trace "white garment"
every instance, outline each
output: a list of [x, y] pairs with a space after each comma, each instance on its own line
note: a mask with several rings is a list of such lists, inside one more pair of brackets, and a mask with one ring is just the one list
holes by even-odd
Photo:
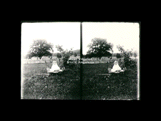
[[48, 70], [47, 68], [48, 72], [52, 73], [50, 72], [55, 73], [62, 71], [59, 66], [58, 66], [56, 61], [53, 61], [53, 65], [52, 65], [51, 69]]
[[118, 61], [115, 61], [114, 64], [113, 69], [112, 67], [111, 72], [123, 72], [125, 70], [122, 70], [118, 64]]

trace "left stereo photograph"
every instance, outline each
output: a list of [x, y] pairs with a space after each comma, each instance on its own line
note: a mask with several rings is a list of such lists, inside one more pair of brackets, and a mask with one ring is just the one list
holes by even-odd
[[81, 96], [80, 83], [80, 44], [80, 22], [22, 22], [21, 25], [21, 99], [37, 99], [41, 100], [45, 99], [64, 100], [73, 100], [77, 100], [81, 99], [80, 94]]

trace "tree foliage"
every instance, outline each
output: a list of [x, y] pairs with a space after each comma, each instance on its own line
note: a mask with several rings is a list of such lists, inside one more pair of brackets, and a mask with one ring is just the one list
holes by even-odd
[[45, 40], [35, 40], [31, 46], [30, 45], [30, 50], [28, 54], [28, 55], [29, 58], [34, 57], [39, 57], [41, 60], [42, 56], [47, 56], [51, 57], [52, 55], [53, 49], [53, 45], [51, 43], [47, 43], [47, 41]]
[[59, 53], [57, 53], [57, 58], [61, 58], [63, 56]]
[[93, 41], [88, 45], [89, 49], [87, 52], [87, 56], [90, 57], [96, 57], [101, 58], [103, 56], [108, 56], [109, 57], [113, 55], [108, 51], [114, 51], [112, 49], [113, 45], [111, 43], [107, 43], [106, 39], [96, 38], [95, 38], [91, 40]]
[[74, 53], [74, 57], [78, 56], [77, 55], [77, 53]]
[[137, 56], [137, 52], [134, 52], [133, 54], [136, 59]]
[[117, 58], [121, 58], [121, 56], [118, 52], [116, 55]]
[[57, 45], [56, 47], [59, 52], [60, 52], [62, 60], [63, 60], [63, 65], [66, 67], [68, 59], [69, 59], [72, 54], [73, 56], [73, 50], [72, 49], [68, 50], [65, 50], [61, 47], [63, 46]]
[[63, 50], [62, 45], [56, 45], [57, 51], [62, 52], [64, 51], [64, 48]]
[[132, 60], [130, 57], [132, 56], [132, 51], [125, 50], [123, 47], [123, 46], [118, 45], [117, 47], [119, 51], [123, 54], [125, 67], [127, 68], [131, 66], [136, 66], [136, 63], [133, 61]]

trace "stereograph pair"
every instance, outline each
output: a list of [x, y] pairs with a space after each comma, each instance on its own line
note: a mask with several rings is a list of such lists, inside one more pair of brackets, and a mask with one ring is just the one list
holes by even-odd
[[21, 25], [21, 99], [60, 99], [97, 100], [140, 100], [139, 60], [140, 22], [31, 22], [22, 22]]

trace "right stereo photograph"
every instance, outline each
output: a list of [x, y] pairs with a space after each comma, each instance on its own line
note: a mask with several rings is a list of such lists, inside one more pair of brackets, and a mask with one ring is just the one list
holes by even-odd
[[140, 27], [140, 23], [134, 22], [82, 22], [82, 56], [81, 60], [82, 70], [82, 100], [140, 100], [140, 95], [139, 62], [139, 55]]

